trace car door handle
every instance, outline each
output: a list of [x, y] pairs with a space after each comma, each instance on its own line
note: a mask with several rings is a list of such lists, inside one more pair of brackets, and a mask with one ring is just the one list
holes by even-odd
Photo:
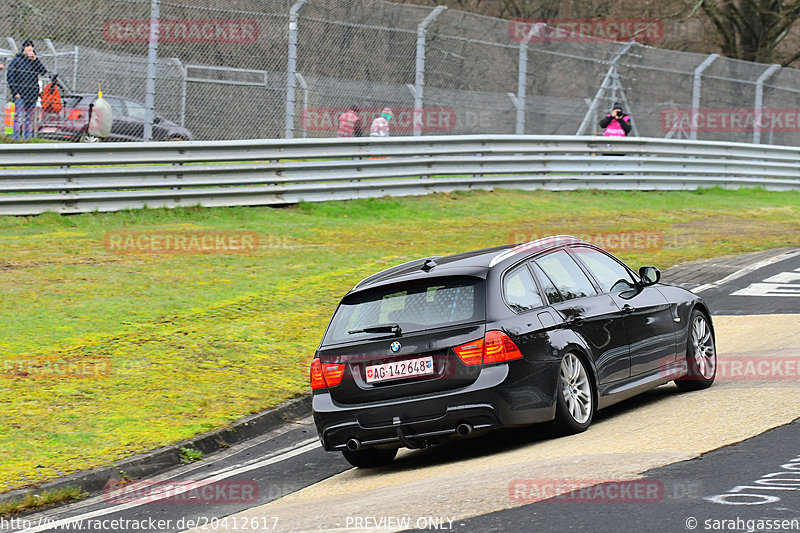
[[628, 304], [625, 304], [622, 308], [623, 315], [624, 314], [632, 314], [635, 310], [636, 309]]
[[580, 315], [573, 315], [567, 319], [567, 324], [572, 325], [579, 326], [583, 325], [585, 321], [585, 317], [584, 317]]

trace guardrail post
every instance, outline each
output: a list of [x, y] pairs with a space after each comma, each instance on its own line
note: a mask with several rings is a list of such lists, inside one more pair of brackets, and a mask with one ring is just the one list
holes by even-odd
[[781, 68], [779, 64], [773, 64], [764, 71], [759, 77], [756, 82], [754, 113], [753, 138], [753, 144], [760, 144], [761, 138], [761, 126], [760, 122], [763, 105], [763, 86], [765, 81], [772, 76], [775, 71]]
[[427, 27], [438, 17], [440, 13], [448, 8], [445, 6], [438, 6], [418, 25], [417, 32], [415, 87], [414, 112], [413, 121], [413, 136], [420, 136], [422, 132], [421, 129], [422, 113], [424, 97], [424, 82], [426, 39]]
[[298, 0], [292, 7], [290, 11], [289, 18], [288, 53], [287, 80], [286, 103], [285, 134], [285, 138], [294, 138], [295, 103], [296, 97], [297, 72], [298, 21], [299, 23], [299, 11], [308, 0]]
[[155, 89], [157, 58], [157, 51], [159, 34], [160, 0], [151, 0], [150, 33], [149, 32], [148, 64], [146, 86], [145, 109], [145, 119], [143, 136], [145, 140], [152, 140], [154, 103], [155, 97]]
[[698, 127], [697, 120], [697, 113], [699, 108], [702, 84], [702, 73], [715, 59], [719, 57], [719, 54], [710, 54], [694, 71], [692, 101], [690, 131], [689, 139], [693, 140], [697, 140], [697, 131]]

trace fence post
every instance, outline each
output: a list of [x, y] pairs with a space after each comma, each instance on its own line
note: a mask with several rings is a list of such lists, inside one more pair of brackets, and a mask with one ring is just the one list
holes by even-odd
[[308, 106], [308, 86], [304, 78], [301, 73], [296, 73], [297, 80], [300, 86], [303, 91], [303, 112], [302, 117], [304, 117], [302, 124], [302, 134], [303, 138], [307, 138], [307, 119], [306, 121]]
[[697, 140], [697, 112], [699, 108], [701, 92], [702, 82], [701, 76], [703, 71], [717, 58], [719, 57], [719, 54], [710, 54], [694, 71], [692, 101], [690, 131], [689, 139], [693, 140]]
[[534, 34], [547, 25], [544, 23], [534, 23], [527, 34], [522, 40], [520, 44], [518, 74], [518, 87], [516, 99], [513, 100], [516, 107], [516, 134], [521, 135], [525, 134], [526, 110], [526, 102], [528, 46]]
[[294, 137], [295, 101], [296, 99], [297, 69], [296, 61], [297, 57], [298, 31], [299, 11], [308, 0], [298, 0], [292, 7], [290, 11], [289, 20], [288, 51], [287, 82], [286, 101], [285, 136], [288, 139]]
[[187, 87], [188, 69], [184, 66], [179, 58], [173, 56], [172, 60], [176, 65], [181, 74], [181, 87], [180, 110], [180, 126], [185, 127], [186, 97], [187, 99]]
[[417, 32], [416, 63], [415, 84], [414, 112], [413, 119], [413, 136], [420, 136], [422, 132], [421, 127], [424, 92], [424, 77], [425, 63], [426, 37], [427, 27], [438, 17], [440, 13], [448, 8], [445, 6], [438, 6], [418, 25]]
[[79, 46], [75, 45], [74, 50], [73, 74], [72, 90], [78, 92], [77, 84], [78, 61], [78, 47]]
[[143, 136], [145, 140], [152, 140], [154, 102], [155, 98], [155, 89], [157, 58], [157, 51], [159, 32], [160, 4], [160, 0], [151, 0], [151, 10], [147, 73], [145, 105], [145, 119]]
[[765, 81], [777, 70], [781, 68], [779, 64], [773, 64], [764, 71], [759, 77], [756, 82], [754, 113], [753, 138], [753, 144], [760, 144], [761, 138], [761, 126], [760, 122], [763, 103], [763, 86]]

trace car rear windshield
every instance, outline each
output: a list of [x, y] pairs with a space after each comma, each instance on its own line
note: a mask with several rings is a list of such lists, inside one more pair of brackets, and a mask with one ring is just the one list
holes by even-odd
[[[484, 279], [470, 277], [449, 277], [430, 279], [419, 282], [383, 287], [350, 295], [343, 300], [332, 319], [322, 344], [331, 344], [393, 334], [388, 326], [397, 324], [403, 334], [453, 325], [485, 320]], [[356, 332], [366, 328], [373, 328], [372, 332]]]

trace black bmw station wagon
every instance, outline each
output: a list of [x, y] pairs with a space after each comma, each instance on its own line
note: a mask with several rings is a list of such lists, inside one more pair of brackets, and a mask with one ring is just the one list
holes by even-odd
[[574, 237], [556, 236], [521, 244], [481, 250], [445, 257], [423, 258], [384, 270], [361, 281], [340, 301], [311, 364], [310, 378], [313, 395], [313, 416], [324, 450], [341, 451], [353, 466], [372, 467], [391, 463], [399, 447], [420, 448], [448, 439], [475, 436], [494, 429], [549, 422], [562, 434], [582, 432], [590, 425], [595, 411], [672, 380], [685, 392], [710, 387], [716, 376], [715, 338], [709, 310], [699, 297], [684, 289], [659, 283], [661, 273], [654, 267], [642, 267], [637, 273], [604, 250]]

